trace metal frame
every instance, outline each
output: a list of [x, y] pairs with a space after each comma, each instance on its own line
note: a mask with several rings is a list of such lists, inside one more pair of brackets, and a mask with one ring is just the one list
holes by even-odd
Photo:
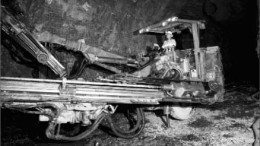
[[167, 31], [172, 31], [173, 33], [182, 31], [185, 29], [190, 29], [191, 32], [193, 37], [194, 52], [196, 65], [196, 70], [198, 74], [198, 78], [197, 79], [193, 79], [191, 80], [201, 81], [205, 81], [205, 72], [204, 68], [205, 64], [205, 51], [201, 50], [200, 45], [199, 34], [199, 30], [201, 29], [205, 29], [205, 24], [203, 20], [199, 21], [192, 20], [180, 19], [177, 17], [172, 17], [158, 23], [145, 27], [134, 32], [136, 33], [137, 32], [139, 34], [156, 33], [163, 34]]

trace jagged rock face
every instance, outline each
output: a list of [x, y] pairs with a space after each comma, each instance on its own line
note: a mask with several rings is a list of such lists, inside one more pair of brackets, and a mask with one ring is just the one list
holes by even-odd
[[156, 41], [155, 37], [134, 36], [133, 32], [138, 29], [145, 26], [156, 22], [171, 16], [177, 15], [181, 10], [182, 7], [187, 1], [177, 0], [172, 1], [170, 0], [162, 0], [158, 1], [148, 0], [105, 0], [58, 0], [32, 1], [27, 1], [25, 2], [21, 0], [20, 5], [27, 15], [29, 26], [30, 24], [32, 30], [37, 31], [47, 31], [64, 38], [75, 41], [82, 39], [85, 39], [86, 44], [119, 54], [124, 56], [134, 54], [144, 49], [148, 46], [152, 46]]
[[[239, 52], [243, 57], [245, 47], [249, 46], [252, 51], [250, 55], [255, 51], [255, 44], [257, 30], [253, 21], [247, 21], [247, 17], [252, 20], [251, 15], [255, 15], [251, 6], [257, 4], [252, 0], [176, 0], [36, 0], [14, 0], [17, 6], [24, 12], [24, 16], [20, 18], [29, 28], [32, 31], [42, 32], [47, 31], [54, 34], [72, 41], [84, 40], [86, 44], [95, 47], [120, 55], [128, 57], [134, 55], [151, 46], [159, 41], [155, 36], [140, 36], [133, 35], [133, 31], [172, 16], [176, 16], [187, 19], [204, 19], [207, 21], [206, 26], [206, 33], [201, 33], [201, 47], [219, 45], [222, 51], [224, 68], [232, 70], [230, 66], [235, 65], [239, 57], [230, 57], [235, 52]], [[246, 37], [239, 37], [241, 33], [245, 33]], [[250, 42], [240, 38], [251, 38]], [[242, 45], [233, 45], [240, 41]], [[11, 0], [5, 0], [7, 3]], [[237, 33], [233, 34], [237, 29]], [[189, 41], [184, 39], [185, 42]], [[3, 58], [2, 60], [7, 60]]]
[[1, 76], [16, 77], [26, 77], [28, 78], [32, 76], [31, 73], [33, 70], [33, 69], [29, 67], [24, 65], [25, 64], [18, 63], [14, 61], [14, 57], [9, 55], [11, 54], [9, 53], [7, 48], [5, 48], [2, 44], [1, 46], [1, 54], [0, 58], [2, 59], [1, 62], [1, 66], [0, 70], [1, 72]]
[[[179, 16], [180, 18], [191, 19], [212, 19], [216, 22], [225, 25], [238, 21], [245, 16], [245, 12], [248, 6], [249, 1], [235, 0], [231, 0], [227, 1], [223, 0], [163, 0], [158, 1], [154, 0], [70, 0], [47, 0], [41, 1], [29, 0], [25, 1], [21, 0], [17, 0], [17, 5], [21, 8], [25, 15], [23, 21], [30, 27], [31, 31], [35, 31], [42, 32], [47, 31], [54, 34], [72, 41], [84, 40], [87, 45], [97, 47], [120, 55], [127, 56], [136, 54], [142, 50], [145, 50], [147, 46], [151, 46], [157, 42], [156, 37], [138, 36], [133, 35], [133, 32], [138, 29], [157, 22], [171, 16]], [[221, 38], [219, 38], [221, 31], [217, 30], [219, 26], [208, 24], [212, 33], [208, 33], [204, 36], [207, 40], [201, 43], [216, 45], [218, 44]]]
[[[185, 5], [186, 1], [180, 0], [162, 0], [158, 1], [150, 0], [74, 0], [47, 0], [43, 1], [27, 0], [26, 1], [20, 0], [13, 0], [11, 4], [9, 6], [19, 9], [24, 13], [19, 19], [26, 24], [30, 31], [42, 32], [47, 31], [53, 34], [72, 41], [76, 41], [84, 39], [85, 43], [90, 46], [97, 47], [110, 52], [127, 57], [134, 55], [146, 49], [147, 46], [153, 46], [153, 43], [157, 43], [156, 37], [152, 36], [140, 36], [133, 35], [133, 32], [138, 29], [162, 20], [168, 17], [176, 15], [180, 12], [183, 5]], [[2, 63], [5, 69], [4, 72], [10, 72], [11, 68], [7, 67], [7, 63]], [[88, 74], [92, 74], [92, 70], [88, 68]], [[30, 70], [22, 69], [22, 72], [27, 72]], [[4, 51], [3, 58], [8, 54]], [[19, 73], [16, 76], [24, 76]], [[60, 62], [64, 62], [64, 60], [60, 60]], [[9, 58], [4, 60], [9, 60]]]

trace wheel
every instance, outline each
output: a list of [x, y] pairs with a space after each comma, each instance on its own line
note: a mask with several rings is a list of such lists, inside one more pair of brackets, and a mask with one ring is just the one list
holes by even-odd
[[[170, 113], [171, 117], [172, 117], [179, 120], [185, 120], [190, 118], [192, 114], [193, 108], [191, 105], [189, 105], [182, 103], [178, 103], [178, 105], [171, 106], [169, 110], [170, 110]], [[177, 68], [172, 68], [174, 69], [169, 69], [164, 72], [160, 78], [167, 79], [169, 78], [175, 80], [180, 80], [183, 76], [183, 74], [181, 70]], [[179, 93], [176, 95], [181, 97], [184, 91], [183, 90], [185, 89], [180, 88], [179, 91], [175, 91]], [[169, 92], [168, 92], [168, 94], [173, 94]]]
[[179, 104], [180, 105], [175, 105], [170, 107], [170, 113], [171, 117], [172, 117], [179, 120], [185, 120], [189, 119], [192, 115], [194, 109], [191, 105], [187, 105], [187, 106]]
[[135, 107], [131, 106], [127, 106], [125, 105], [122, 110], [124, 114], [117, 118], [111, 116], [108, 118], [111, 128], [115, 135], [121, 138], [125, 138], [127, 139], [139, 136], [143, 130], [144, 129], [145, 121], [145, 116], [142, 108]]

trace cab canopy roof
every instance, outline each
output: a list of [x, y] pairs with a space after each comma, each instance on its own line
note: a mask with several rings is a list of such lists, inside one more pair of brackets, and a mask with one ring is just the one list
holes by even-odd
[[191, 29], [192, 27], [192, 25], [196, 25], [199, 29], [205, 29], [205, 22], [202, 20], [195, 20], [179, 19], [179, 18], [174, 16], [167, 19], [158, 23], [145, 27], [134, 32], [136, 33], [135, 34], [155, 33], [165, 33], [166, 31], [170, 31], [174, 33], [176, 32], [180, 32], [185, 29]]

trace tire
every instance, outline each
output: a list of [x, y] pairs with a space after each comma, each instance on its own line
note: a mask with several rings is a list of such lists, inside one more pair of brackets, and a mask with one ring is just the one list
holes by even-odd
[[188, 119], [192, 116], [194, 108], [191, 106], [186, 106], [178, 105], [174, 105], [176, 106], [171, 106], [170, 109], [170, 113], [171, 117], [172, 117], [179, 120], [186, 120]]

